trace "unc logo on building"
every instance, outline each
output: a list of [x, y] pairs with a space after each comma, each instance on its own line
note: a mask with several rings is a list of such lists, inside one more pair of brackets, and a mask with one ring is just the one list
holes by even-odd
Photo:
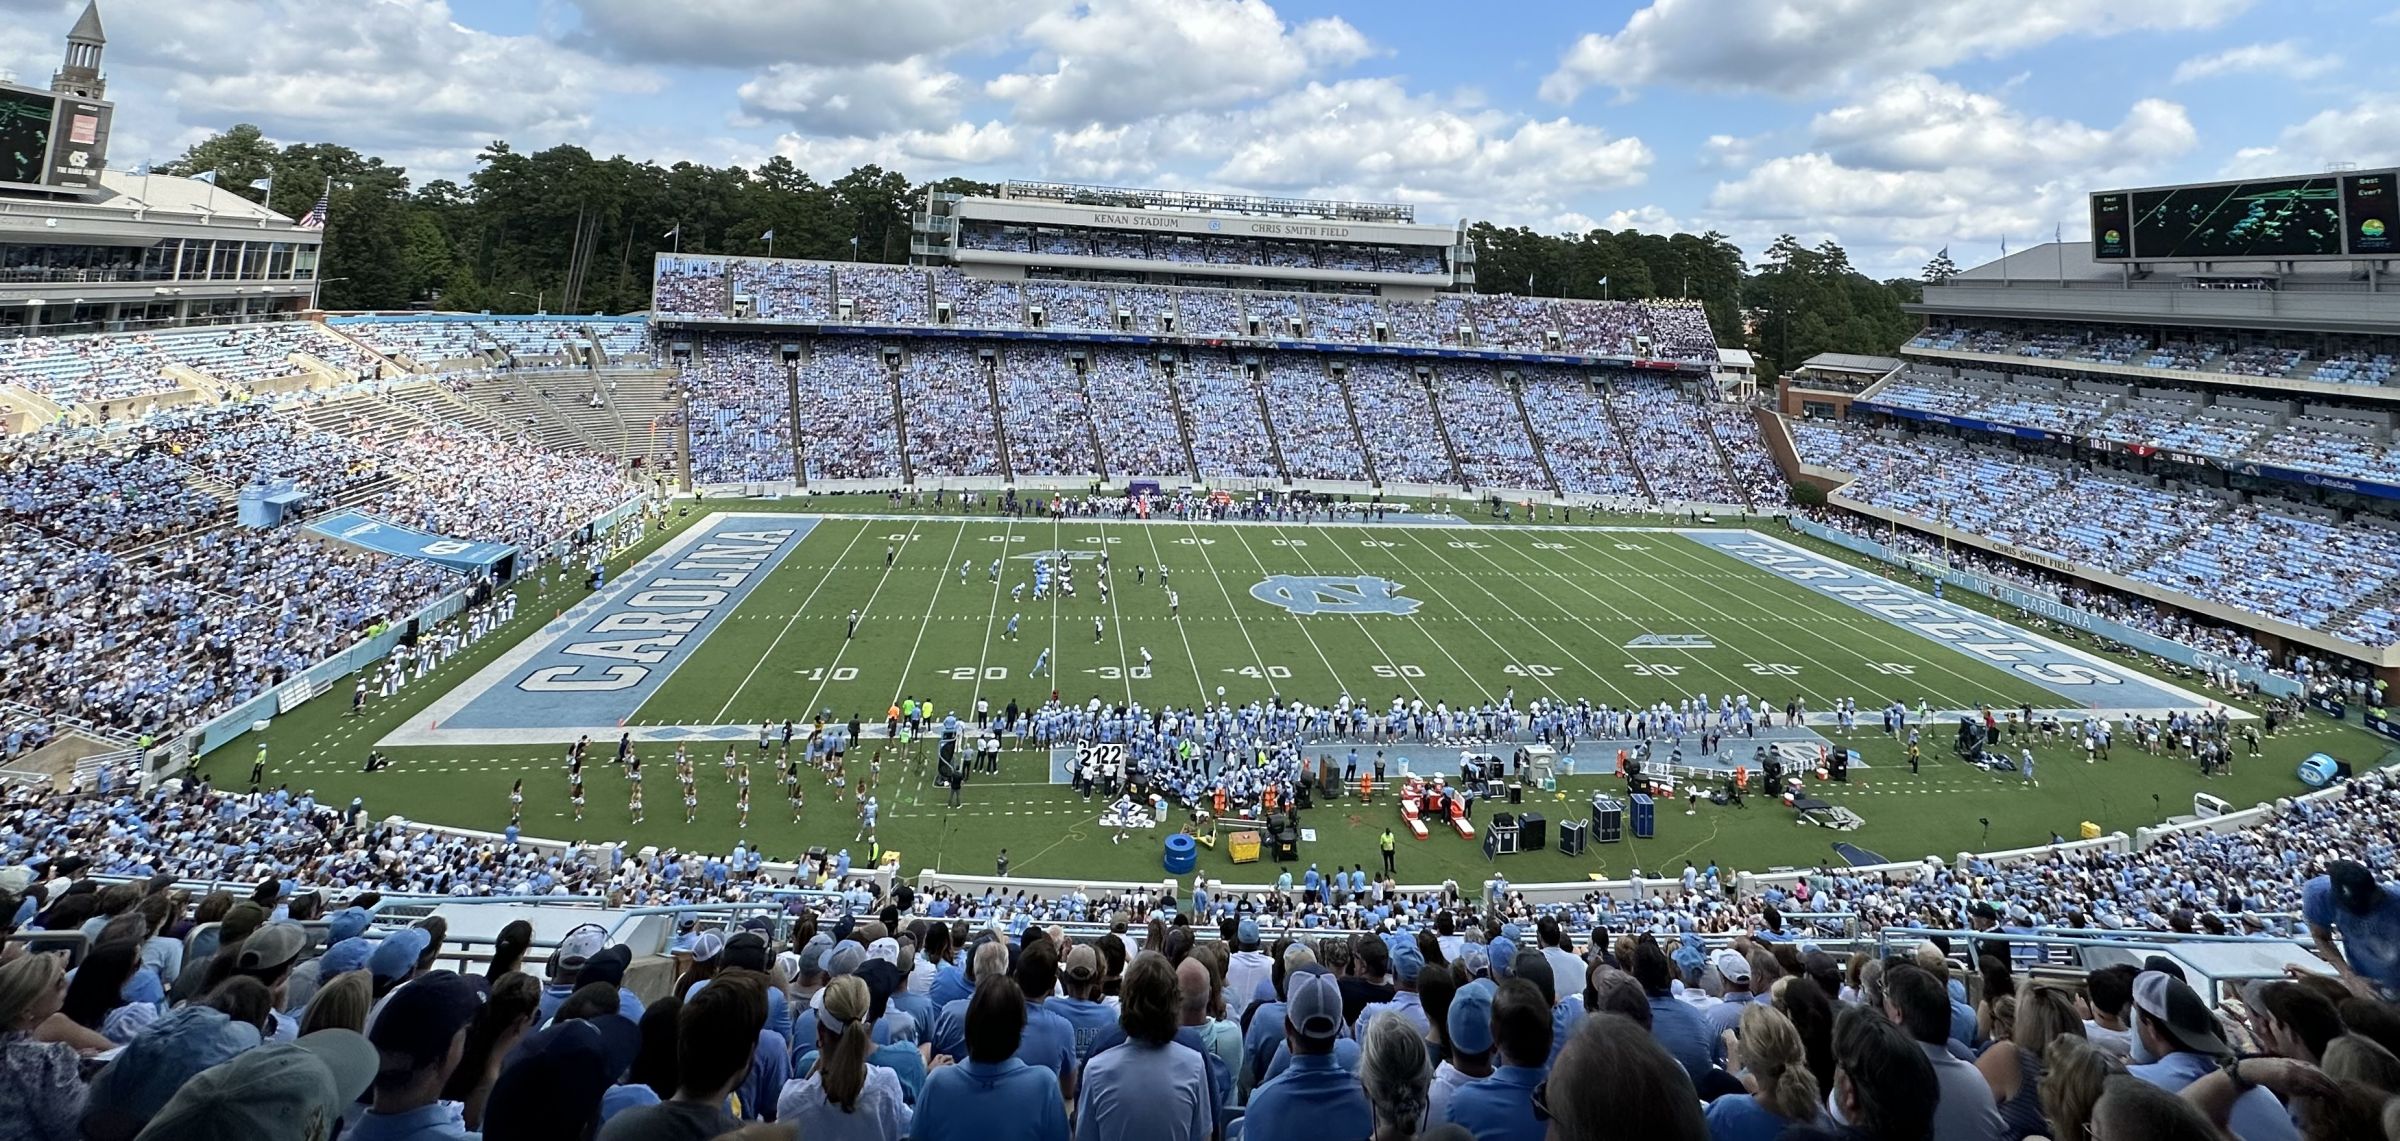
[[1276, 575], [1251, 587], [1250, 594], [1260, 601], [1283, 608], [1295, 615], [1337, 614], [1358, 615], [1410, 615], [1422, 605], [1420, 600], [1397, 595], [1403, 584], [1372, 576], [1312, 576]]

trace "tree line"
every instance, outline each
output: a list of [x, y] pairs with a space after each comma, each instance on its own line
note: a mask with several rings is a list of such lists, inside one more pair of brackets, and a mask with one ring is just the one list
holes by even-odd
[[[917, 184], [901, 173], [866, 164], [826, 183], [778, 155], [751, 169], [598, 157], [575, 145], [522, 154], [500, 140], [486, 146], [464, 185], [441, 178], [414, 185], [404, 169], [337, 143], [275, 143], [244, 123], [190, 147], [158, 173], [188, 175], [215, 171], [217, 184], [297, 219], [328, 194], [321, 297], [329, 309], [400, 309], [422, 304], [463, 311], [621, 313], [648, 307], [653, 256], [664, 251], [764, 255], [787, 257], [897, 263], [908, 260], [911, 214], [927, 190], [989, 194], [994, 186], [960, 178]], [[1703, 302], [1720, 344], [1752, 350], [1767, 376], [1820, 352], [1890, 353], [1918, 324], [1899, 305], [1921, 299], [1920, 282], [1870, 280], [1830, 241], [1811, 247], [1781, 236], [1754, 266], [1722, 233], [1649, 235], [1631, 230], [1549, 235], [1479, 222], [1470, 228], [1479, 290], [1572, 298], [1689, 298]]]

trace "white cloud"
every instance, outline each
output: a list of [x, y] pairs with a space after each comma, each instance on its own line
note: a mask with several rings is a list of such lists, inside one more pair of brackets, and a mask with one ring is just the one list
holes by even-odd
[[740, 68], [792, 63], [841, 67], [894, 62], [921, 55], [938, 55], [974, 44], [999, 40], [1011, 29], [1042, 14], [1068, 7], [1072, 0], [879, 0], [871, 4], [828, 0], [569, 0], [583, 21], [568, 42], [614, 57], [712, 68]]
[[1046, 173], [1058, 177], [1174, 185], [1193, 178], [1207, 187], [1256, 192], [1413, 203], [1423, 220], [1469, 216], [1510, 224], [1548, 224], [1584, 193], [1641, 184], [1655, 158], [1641, 139], [1613, 137], [1600, 128], [1562, 117], [1545, 121], [1410, 92], [1394, 79], [1378, 78], [1311, 84], [1259, 104], [1222, 112], [1187, 112], [1114, 127], [1091, 126], [1053, 133]]
[[1869, 272], [1886, 274], [1914, 268], [1899, 261], [1913, 250], [2015, 234], [2023, 246], [2061, 231], [2076, 237], [2089, 226], [2085, 195], [2104, 184], [2154, 178], [2197, 145], [2197, 134], [2181, 106], [2158, 100], [2136, 101], [2114, 128], [2024, 114], [1993, 94], [1968, 91], [1925, 75], [1901, 75], [1879, 84], [1853, 103], [1818, 114], [1810, 127], [1811, 150], [1768, 159], [1712, 189], [1703, 223], [1724, 229], [1754, 251], [1776, 232], [1803, 230], [1834, 235]]
[[991, 120], [981, 124], [959, 122], [941, 130], [915, 129], [874, 136], [829, 138], [788, 133], [777, 137], [773, 149], [805, 170], [824, 173], [828, 179], [870, 162], [923, 181], [991, 166], [1016, 157], [1021, 149], [1015, 130], [1007, 124]]
[[[105, 59], [111, 99], [119, 105], [111, 159], [122, 164], [173, 157], [181, 147], [238, 122], [254, 122], [276, 139], [337, 142], [409, 166], [416, 177], [464, 174], [476, 149], [498, 137], [527, 149], [591, 137], [596, 107], [614, 94], [654, 92], [660, 80], [645, 68], [612, 66], [537, 36], [502, 35], [463, 26], [456, 11], [441, 0], [387, 0], [358, 4], [327, 4], [293, 0], [112, 0], [103, 13], [109, 38]], [[81, 3], [0, 10], [0, 41], [12, 45], [6, 57], [23, 78], [48, 77]]]
[[1026, 26], [1022, 37], [1036, 47], [1035, 69], [1002, 74], [987, 85], [987, 94], [1014, 104], [1018, 120], [1042, 124], [1123, 123], [1153, 114], [1228, 106], [1273, 95], [1308, 76], [1366, 58], [1373, 50], [1358, 30], [1336, 16], [1290, 26], [1263, 0], [1112, 0], [1044, 14]]
[[872, 63], [851, 67], [827, 67], [804, 64], [777, 64], [741, 85], [737, 92], [743, 110], [751, 115], [785, 120], [804, 132], [842, 136], [863, 136], [926, 128], [957, 120], [968, 85], [960, 77], [933, 64], [924, 57], [912, 57], [893, 63]]
[[1612, 211], [1604, 219], [1592, 225], [1614, 232], [1630, 229], [1644, 233], [1665, 235], [1690, 230], [1687, 226], [1677, 219], [1664, 208], [1654, 204], [1647, 204], [1642, 206]]
[[2367, 167], [2400, 165], [2400, 103], [2392, 92], [2377, 92], [2359, 96], [2351, 106], [2325, 110], [2282, 130], [2274, 145], [2242, 148], [2221, 172], [2229, 176], [2284, 175], [2324, 170], [2332, 163], [2347, 162]]
[[1963, 166], [1984, 169], [2012, 168], [2024, 174], [2077, 166], [2100, 169], [2139, 164], [2184, 153], [2196, 143], [2197, 133], [2180, 105], [2150, 98], [2135, 103], [2119, 126], [2103, 130], [2067, 120], [2026, 117], [2001, 100], [1919, 73], [1889, 78], [1864, 94], [1860, 101], [1817, 115], [1811, 129], [1818, 144], [1845, 164], [1885, 170], [1945, 170]]
[[1998, 57], [2063, 37], [2211, 27], [2248, 6], [2251, 0], [2130, 0], [2097, 6], [2080, 0], [2016, 0], [2001, 12], [1986, 0], [1654, 0], [1613, 34], [1584, 34], [1569, 48], [1540, 88], [1544, 98], [1568, 102], [1589, 88], [1605, 86], [1628, 90], [1658, 83], [1792, 95], [1840, 88], [1858, 79], [1898, 71], [1943, 67], [1963, 60]]
[[2186, 59], [2174, 70], [2172, 81], [2180, 84], [2239, 74], [2262, 74], [2272, 78], [2305, 80], [2317, 78], [2337, 70], [2343, 61], [2337, 54], [2309, 55], [2295, 40], [2285, 40], [2280, 42], [2251, 44]]

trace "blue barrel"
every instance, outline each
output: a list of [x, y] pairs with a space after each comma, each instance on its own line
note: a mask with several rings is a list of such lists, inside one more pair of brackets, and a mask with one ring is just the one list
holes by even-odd
[[2315, 753], [2299, 764], [2297, 774], [2299, 780], [2310, 788], [2323, 788], [2333, 782], [2339, 772], [2340, 761], [2324, 753]]
[[1180, 875], [1192, 872], [1196, 867], [1198, 846], [1194, 837], [1187, 833], [1179, 832], [1167, 836], [1164, 845], [1163, 868], [1171, 875]]

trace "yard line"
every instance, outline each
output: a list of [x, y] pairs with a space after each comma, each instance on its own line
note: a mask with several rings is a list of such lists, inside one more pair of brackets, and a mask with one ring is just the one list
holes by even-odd
[[[1170, 615], [1167, 619], [1173, 623], [1186, 652], [1187, 660], [1192, 667], [1195, 684], [1202, 704], [1206, 704], [1209, 697], [1206, 685], [1201, 676], [1201, 671], [1190, 643], [1187, 630], [1178, 616]], [[1155, 566], [1164, 568], [1164, 560], [1155, 540], [1155, 530], [1142, 527], [1141, 532], [1152, 547]]]
[[[1127, 705], [1134, 703], [1130, 660], [1127, 656], [1125, 647], [1121, 606], [1117, 600], [1119, 592], [1113, 583], [1109, 591], [1109, 602], [1112, 620], [1111, 625], [1117, 641], [1120, 660], [1120, 675], [1125, 684]], [[1113, 559], [1109, 559], [1106, 526], [1104, 520], [1099, 526], [1101, 556], [1110, 564], [1113, 579]]]
[[[1895, 655], [1929, 667], [1967, 684], [1971, 690], [1977, 686], [1976, 679], [1956, 665], [1944, 660], [1947, 655], [1927, 654], [1935, 645], [1928, 642], [1916, 647], [1908, 644], [1912, 639], [1894, 639], [1886, 622], [1867, 616], [1861, 616], [1860, 620], [1845, 625], [1860, 632], [1864, 638], [1888, 649]], [[1770, 614], [1778, 614], [1772, 608], [1732, 588], [1719, 585], [1711, 588], [1732, 595], [1743, 604]], [[1821, 667], [1824, 663], [1768, 634], [1768, 640], [1787, 647]], [[1958, 701], [1957, 696], [1936, 689], [1932, 694], [1953, 703]], [[1651, 556], [1653, 560], [1671, 566], [1672, 562], [1661, 556]], [[1978, 702], [1972, 699], [1956, 708], [1973, 708]], [[1678, 592], [1692, 598], [1689, 593], [1678, 588]], [[1839, 677], [1842, 671], [1832, 670]], [[1776, 582], [1771, 576], [1767, 581]]]
[[[1320, 658], [1333, 681], [1341, 692], [1350, 692], [1350, 688], [1308, 628], [1306, 619], [1299, 615], [1287, 611], [1287, 616], [1291, 619]], [[1236, 529], [1235, 534], [1262, 574], [1272, 574], [1240, 531]]]
[[[1377, 653], [1383, 657], [1386, 665], [1392, 670], [1395, 679], [1407, 688], [1412, 697], [1422, 701], [1423, 693], [1414, 683], [1415, 679], [1406, 677], [1399, 668], [1400, 664], [1394, 656], [1384, 648], [1368, 627], [1361, 616], [1352, 613], [1351, 618]], [[1417, 627], [1438, 650], [1448, 656], [1448, 650], [1424, 630], [1422, 622], [1418, 620]], [[1452, 657], [1452, 663], [1459, 668], [1462, 677], [1473, 683], [1473, 675]], [[1315, 571], [1312, 560], [1304, 556], [1298, 556], [1298, 560], [1312, 575]], [[1280, 535], [1283, 529], [1278, 527], [1277, 531]], [[1353, 558], [1353, 567], [1358, 566]], [[1288, 549], [1298, 550], [1296, 546]]]
[[983, 672], [988, 663], [1001, 595], [1006, 587], [1008, 554], [1014, 522], [1013, 515], [1005, 522], [999, 560], [1002, 572], [995, 577], [991, 607], [987, 619], [982, 652], [979, 656], [976, 679], [969, 701], [969, 709], [980, 696]]
[[755, 663], [742, 682], [733, 689], [714, 720], [721, 724], [740, 694], [753, 679], [798, 620], [807, 610], [808, 605], [830, 580], [841, 561], [864, 535], [872, 524], [861, 521], [849, 544], [835, 558], [833, 567], [829, 567], [787, 620], [782, 629]]
[[[1625, 621], [1643, 622], [1601, 595], [1594, 592], [1572, 577], [1545, 568], [1545, 573], [1580, 593]], [[1695, 650], [1684, 650], [1685, 654], [1706, 672], [1723, 680], [1735, 690], [1749, 690], [1750, 686]], [[1572, 609], [1559, 602], [1547, 592], [1541, 592], [1544, 599], [1559, 608], [1560, 612], [1604, 641], [1614, 641]], [[1502, 574], [1512, 577], [1521, 577], [1515, 572], [1508, 571], [1489, 555], [1479, 549], [1475, 552]], [[1604, 573], [1578, 559], [1576, 564], [1593, 573]], [[1518, 548], [1518, 552], [1531, 557], [1531, 548]]]
[[[1418, 542], [1420, 547], [1443, 563], [1445, 567], [1474, 586], [1529, 630], [1557, 649], [1564, 658], [1582, 669], [1629, 701], [1630, 697], [1616, 687], [1614, 682], [1580, 656], [1559, 643], [1474, 578], [1470, 573], [1462, 570], [1421, 537], [1413, 534], [1409, 537]], [[1510, 647], [1491, 635], [1484, 622], [1475, 622], [1470, 625], [1506, 657], [1531, 684], [1533, 673]]]
[[[1193, 546], [1202, 554], [1204, 562], [1208, 567], [1208, 575], [1219, 587], [1237, 627], [1251, 651], [1254, 664], [1258, 670], [1259, 680], [1269, 682], [1271, 692], [1281, 692], [1272, 685], [1275, 679], [1269, 678], [1267, 667], [1230, 593], [1216, 572], [1212, 559], [1206, 551], [1213, 540], [1195, 541]], [[1197, 540], [1201, 539], [1194, 524], [1185, 523], [1187, 531], [1193, 532], [1189, 537]]]
[[[834, 657], [826, 672], [825, 679], [820, 681], [803, 713], [812, 714], [818, 709], [824, 692], [852, 641], [847, 635], [836, 649]], [[888, 584], [897, 565], [897, 551], [895, 558], [886, 566], [865, 603], [858, 608], [863, 623], [873, 612], [873, 605], [884, 586]], [[906, 551], [916, 536], [918, 526], [914, 522], [897, 545], [900, 551]]]
[[938, 609], [938, 600], [949, 573], [949, 562], [957, 557], [968, 524], [959, 523], [952, 549], [938, 567], [933, 593], [926, 603], [928, 620], [920, 623], [891, 701], [896, 705], [909, 688], [908, 681], [927, 629], [930, 625], [932, 616]]

